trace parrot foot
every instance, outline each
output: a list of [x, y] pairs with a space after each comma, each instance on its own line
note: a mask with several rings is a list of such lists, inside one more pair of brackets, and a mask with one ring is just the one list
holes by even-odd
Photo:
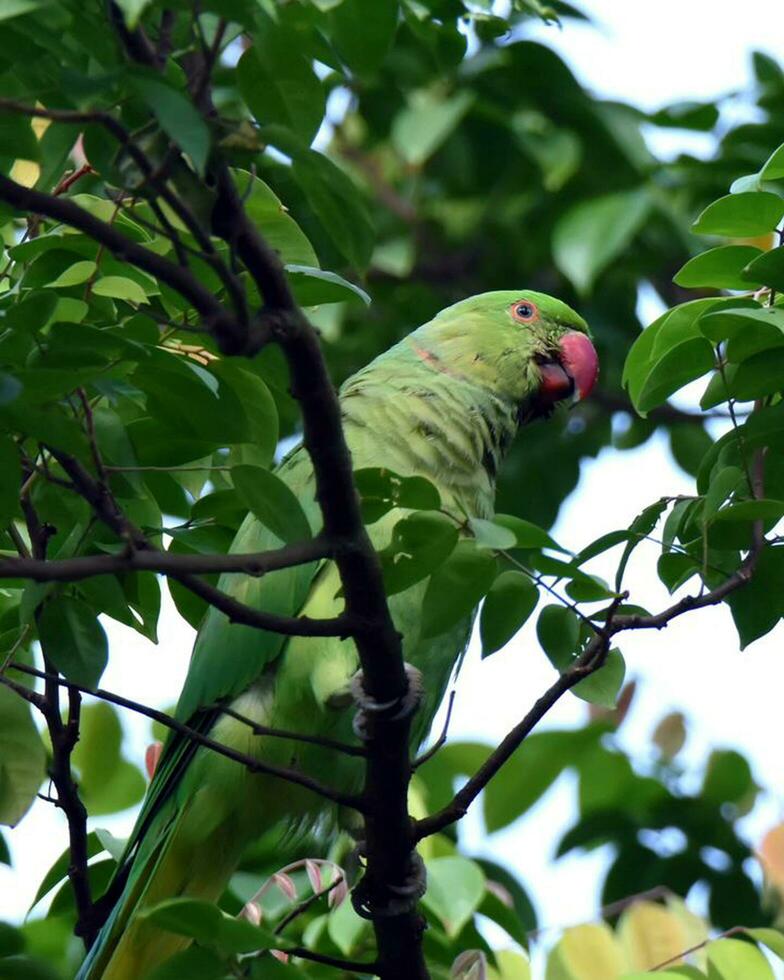
[[409, 663], [405, 663], [404, 668], [408, 682], [406, 691], [401, 697], [381, 702], [369, 696], [364, 688], [362, 671], [357, 671], [351, 681], [351, 693], [358, 710], [353, 722], [353, 729], [358, 738], [367, 741], [371, 736], [368, 723], [373, 716], [386, 715], [386, 720], [401, 721], [413, 715], [418, 709], [422, 699], [424, 689], [421, 672]]
[[386, 884], [381, 888], [373, 883], [367, 875], [361, 880], [352, 893], [352, 903], [357, 914], [366, 919], [396, 916], [414, 911], [418, 902], [426, 892], [427, 879], [425, 865], [420, 855], [414, 850], [410, 856], [409, 868], [404, 882], [399, 885]]

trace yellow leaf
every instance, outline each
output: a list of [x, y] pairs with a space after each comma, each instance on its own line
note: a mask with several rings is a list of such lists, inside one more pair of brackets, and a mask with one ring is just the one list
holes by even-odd
[[33, 187], [37, 181], [40, 174], [40, 168], [38, 164], [34, 162], [22, 159], [17, 159], [14, 163], [10, 173], [12, 179], [26, 187]]
[[[709, 926], [705, 920], [691, 911], [680, 897], [672, 895], [666, 899], [666, 905], [671, 914], [677, 919], [683, 928], [686, 941], [686, 948], [692, 948], [706, 941], [709, 937]], [[704, 968], [707, 958], [707, 951], [703, 948], [690, 955], [689, 960], [699, 967]]]
[[623, 913], [617, 928], [617, 936], [624, 951], [629, 969], [645, 970], [650, 969], [679, 955], [691, 945], [686, 928], [677, 915], [661, 905], [646, 901], [642, 901], [634, 904]]
[[523, 953], [506, 950], [495, 953], [496, 967], [488, 967], [488, 980], [531, 980], [531, 972], [528, 958]]
[[624, 963], [621, 950], [610, 928], [604, 924], [587, 924], [567, 929], [558, 945], [562, 969], [571, 980], [617, 980], [623, 971]]

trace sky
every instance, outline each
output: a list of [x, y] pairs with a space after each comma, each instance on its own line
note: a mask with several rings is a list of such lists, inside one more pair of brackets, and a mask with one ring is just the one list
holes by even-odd
[[[650, 757], [650, 734], [657, 721], [672, 709], [688, 715], [690, 735], [683, 758], [697, 768], [713, 746], [735, 746], [752, 760], [757, 781], [769, 790], [745, 828], [752, 843], [784, 816], [780, 746], [784, 743], [784, 714], [781, 710], [782, 626], [741, 654], [728, 610], [720, 607], [691, 614], [657, 634], [636, 633], [622, 643], [629, 676], [641, 681], [632, 711], [621, 731], [621, 741], [640, 758]], [[621, 98], [651, 109], [682, 100], [723, 96], [750, 85], [752, 49], [784, 53], [784, 21], [777, 0], [745, 0], [742, 7], [727, 0], [592, 0], [581, 7], [596, 19], [593, 28], [570, 21], [562, 28], [538, 26], [533, 34], [553, 43], [587, 87], [608, 98]], [[488, 838], [475, 814], [465, 822], [464, 839], [472, 850], [509, 861], [532, 889], [543, 925], [553, 929], [592, 919], [597, 910], [597, 881], [609, 858], [605, 850], [551, 864], [553, 845], [574, 817], [574, 783], [564, 776], [526, 818], [508, 830]], [[664, 439], [657, 437], [630, 453], [608, 450], [584, 465], [578, 490], [565, 506], [554, 532], [557, 539], [575, 551], [605, 531], [628, 525], [643, 506], [662, 495], [690, 491], [692, 481], [674, 466]], [[473, 644], [458, 682], [450, 737], [493, 741], [503, 736], [555, 676], [538, 647], [530, 624], [508, 647], [482, 663]], [[146, 643], [135, 632], [110, 621], [106, 624], [113, 652], [102, 686], [158, 707], [173, 703], [186, 671], [193, 634], [165, 603], [158, 647]], [[19, 828], [9, 835], [16, 869], [0, 866], [0, 918], [18, 919], [28, 905], [39, 880], [66, 844], [62, 819], [51, 807], [39, 801]], [[654, 610], [670, 601], [655, 575], [655, 553], [642, 546], [628, 572], [635, 600]], [[710, 151], [703, 138], [665, 131], [650, 134], [660, 152]], [[585, 720], [585, 704], [568, 694], [547, 717], [543, 727], [574, 726]], [[128, 752], [139, 761], [150, 738], [147, 721], [130, 718]], [[97, 821], [121, 836], [131, 828], [132, 813]], [[614, 568], [612, 552], [591, 569], [608, 577]], [[660, 312], [650, 296], [641, 308], [647, 323]], [[735, 116], [749, 111], [740, 101], [728, 110]], [[680, 403], [694, 407], [694, 393], [686, 391]]]

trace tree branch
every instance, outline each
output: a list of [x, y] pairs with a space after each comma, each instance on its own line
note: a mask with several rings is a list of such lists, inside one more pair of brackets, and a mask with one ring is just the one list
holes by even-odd
[[203, 287], [190, 271], [126, 237], [112, 225], [97, 218], [70, 199], [51, 195], [21, 185], [4, 175], [0, 175], [0, 199], [18, 209], [51, 218], [83, 232], [104, 246], [119, 260], [127, 261], [157, 278], [186, 298], [199, 313], [207, 330], [211, 333], [224, 354], [252, 354], [258, 352], [259, 344], [252, 341], [247, 327], [224, 308], [211, 292]]
[[[77, 916], [74, 933], [81, 938], [88, 951], [96, 937], [98, 930], [88, 871], [87, 814], [71, 770], [71, 756], [78, 741], [81, 704], [79, 691], [69, 691], [67, 724], [63, 722], [61, 713], [59, 676], [48, 660], [44, 650], [44, 662], [47, 667], [43, 696], [37, 705], [44, 716], [51, 744], [51, 759], [48, 772], [57, 792], [56, 805], [65, 813], [69, 838], [70, 861], [67, 873], [72, 887]], [[26, 520], [34, 560], [45, 561], [51, 529], [41, 522], [29, 496], [21, 495], [20, 503]], [[35, 620], [38, 624], [41, 606], [37, 604], [34, 611]]]
[[[287, 635], [345, 637], [351, 633], [353, 617], [346, 614], [324, 620], [302, 616], [298, 617], [283, 616], [256, 610], [191, 574], [169, 572], [168, 574], [206, 602], [222, 612], [233, 622]], [[49, 451], [68, 475], [77, 491], [92, 507], [97, 517], [127, 543], [130, 552], [151, 553], [157, 558], [165, 555], [125, 515], [107, 488], [94, 479], [77, 459], [50, 446]]]
[[365, 962], [348, 960], [324, 954], [302, 947], [286, 948], [287, 955], [332, 967], [345, 972], [355, 974], [368, 974], [384, 976], [377, 962]]
[[216, 573], [240, 573], [258, 577], [274, 571], [329, 558], [332, 552], [323, 538], [317, 537], [307, 541], [295, 543], [272, 551], [240, 554], [176, 554], [168, 551], [148, 550], [127, 550], [120, 554], [107, 554], [80, 556], [66, 559], [0, 558], [0, 579], [26, 578], [37, 582], [76, 581], [99, 575], [147, 571], [171, 576]]
[[246, 265], [266, 303], [255, 325], [264, 337], [268, 335], [281, 346], [290, 370], [292, 395], [300, 402], [303, 420], [303, 441], [313, 463], [317, 499], [322, 512], [326, 536], [352, 545], [336, 556], [349, 620], [356, 624], [353, 633], [362, 670], [362, 687], [369, 697], [389, 708], [371, 714], [366, 727], [365, 840], [366, 869], [362, 887], [377, 939], [380, 977], [425, 980], [428, 976], [421, 940], [424, 922], [413, 904], [400, 912], [399, 896], [405, 893], [416, 858], [407, 806], [407, 791], [411, 773], [409, 746], [412, 711], [400, 711], [410, 688], [402, 654], [401, 638], [390, 617], [379, 560], [364, 527], [353, 477], [351, 458], [342, 428], [339, 401], [328, 374], [316, 334], [294, 300], [279, 259], [249, 221], [227, 167], [218, 164], [214, 177], [218, 194], [213, 231], [224, 239]]
[[[701, 595], [690, 595], [657, 614], [647, 615], [616, 615], [615, 610], [623, 597], [618, 597], [609, 608], [605, 624], [574, 663], [535, 703], [526, 715], [506, 736], [481, 767], [455, 795], [450, 803], [434, 814], [415, 823], [415, 838], [419, 840], [439, 832], [463, 817], [471, 804], [543, 717], [566, 692], [603, 665], [611, 637], [627, 630], [658, 629], [666, 627], [671, 621], [687, 612], [720, 603], [752, 579], [765, 540], [756, 530], [754, 544], [740, 568], [714, 589]], [[761, 531], [761, 522], [754, 523]]]
[[[265, 763], [253, 756], [239, 752], [185, 724], [170, 715], [103, 689], [91, 689], [64, 679], [52, 671], [41, 671], [23, 664], [12, 662], [7, 667], [26, 674], [44, 679], [45, 683], [64, 688], [71, 692], [87, 695], [135, 712], [149, 718], [174, 731], [195, 743], [244, 766], [249, 772], [272, 776], [301, 786], [334, 803], [363, 811], [363, 801], [354, 795], [341, 792], [323, 784], [296, 770]], [[276, 737], [303, 740], [302, 736], [294, 733], [281, 732], [271, 729], [267, 733]], [[0, 675], [0, 681], [10, 687], [13, 683], [8, 684], [9, 679]]]
[[271, 728], [258, 723], [225, 705], [217, 705], [218, 709], [221, 713], [238, 721], [248, 726], [255, 735], [290, 739], [331, 749], [347, 755], [358, 757], [364, 757], [366, 753], [363, 747], [346, 743], [336, 740], [313, 735], [297, 733], [287, 730]]

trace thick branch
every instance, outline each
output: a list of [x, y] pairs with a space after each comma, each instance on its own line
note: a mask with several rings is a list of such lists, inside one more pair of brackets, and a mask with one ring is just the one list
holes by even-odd
[[428, 977], [420, 940], [425, 923], [414, 908], [389, 915], [395, 897], [405, 892], [415, 859], [406, 792], [412, 771], [409, 750], [411, 714], [398, 710], [409, 689], [400, 638], [392, 621], [386, 599], [379, 561], [364, 527], [353, 477], [351, 458], [342, 429], [340, 405], [326, 368], [316, 335], [294, 301], [278, 256], [268, 247], [246, 215], [227, 167], [219, 167], [215, 176], [218, 195], [214, 232], [224, 238], [248, 269], [266, 303], [258, 324], [261, 339], [268, 334], [282, 346], [290, 370], [292, 395], [300, 401], [303, 419], [303, 441], [313, 463], [317, 496], [327, 537], [352, 543], [352, 547], [336, 556], [349, 619], [364, 625], [353, 632], [362, 671], [362, 685], [368, 696], [392, 709], [375, 713], [366, 733], [367, 760], [364, 793], [366, 870], [362, 885], [364, 895], [374, 898], [368, 909], [374, 923], [379, 955], [379, 973], [381, 977], [421, 980]]

